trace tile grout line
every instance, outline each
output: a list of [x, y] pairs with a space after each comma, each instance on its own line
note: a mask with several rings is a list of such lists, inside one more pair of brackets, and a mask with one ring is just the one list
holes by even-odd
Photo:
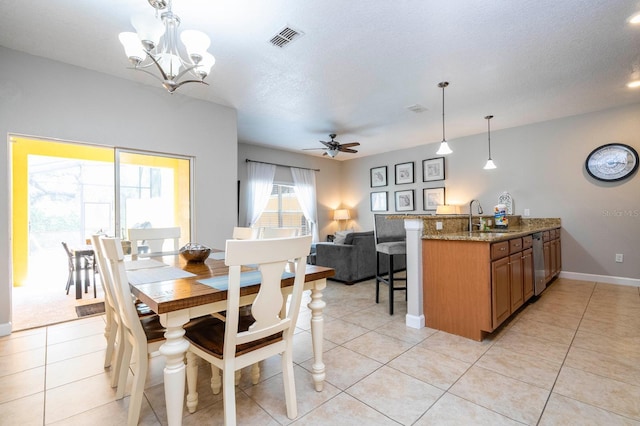
[[549, 401], [552, 395], [557, 382], [559, 376], [564, 366], [569, 353], [572, 347], [577, 333], [584, 318], [586, 312], [595, 292], [597, 286], [597, 282], [593, 282], [593, 287], [589, 296], [589, 298], [586, 304], [577, 326], [566, 353], [559, 368], [544, 405], [537, 422], [536, 421], [536, 425], [539, 425], [542, 418], [547, 407]]

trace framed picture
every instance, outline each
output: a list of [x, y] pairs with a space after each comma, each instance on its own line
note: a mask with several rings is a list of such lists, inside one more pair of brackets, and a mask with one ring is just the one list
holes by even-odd
[[397, 212], [406, 211], [414, 211], [414, 190], [404, 190], [402, 191], [395, 191], [395, 209]]
[[371, 187], [380, 187], [387, 186], [387, 166], [383, 166], [370, 169], [370, 177]]
[[445, 205], [445, 187], [439, 187], [437, 188], [427, 188], [423, 189], [423, 209], [426, 211], [435, 211], [438, 205]]
[[370, 195], [370, 203], [372, 212], [381, 211], [388, 211], [388, 194], [385, 190], [384, 192], [372, 192]]
[[438, 157], [430, 159], [423, 160], [423, 182], [443, 180], [445, 179], [445, 168], [444, 157]]
[[395, 185], [402, 184], [407, 184], [414, 183], [414, 162], [406, 162], [408, 163], [395, 164]]

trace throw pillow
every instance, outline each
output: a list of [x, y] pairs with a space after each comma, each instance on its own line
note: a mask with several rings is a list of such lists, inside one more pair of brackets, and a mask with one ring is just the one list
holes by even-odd
[[346, 236], [353, 231], [349, 230], [347, 231], [336, 231], [334, 240], [334, 244], [344, 244], [345, 242]]

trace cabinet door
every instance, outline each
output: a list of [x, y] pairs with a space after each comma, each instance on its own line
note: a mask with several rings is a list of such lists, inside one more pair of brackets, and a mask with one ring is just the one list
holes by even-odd
[[534, 295], [534, 272], [533, 253], [532, 249], [527, 249], [522, 252], [523, 286], [523, 301], [525, 302]]
[[561, 258], [562, 260], [561, 251], [561, 246], [560, 231], [558, 231], [558, 238], [556, 241], [556, 270], [558, 274], [562, 269], [562, 265]]
[[543, 255], [544, 259], [545, 275], [545, 281], [547, 284], [550, 280], [551, 278], [551, 268], [550, 247], [550, 243], [546, 241], [543, 245]]
[[557, 239], [556, 239], [549, 241], [549, 246], [550, 272], [550, 276], [553, 277], [557, 274], [557, 260], [556, 256], [557, 248]]
[[522, 257], [522, 253], [517, 253], [509, 256], [509, 267], [510, 289], [510, 313], [515, 312], [524, 303], [523, 294], [523, 276]]
[[506, 257], [492, 262], [492, 305], [493, 327], [494, 329], [500, 325], [504, 320], [508, 318], [511, 313], [511, 305], [509, 275], [509, 257]]

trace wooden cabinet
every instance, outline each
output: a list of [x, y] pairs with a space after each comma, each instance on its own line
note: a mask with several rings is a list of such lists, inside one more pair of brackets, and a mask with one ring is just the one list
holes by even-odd
[[494, 328], [510, 316], [511, 312], [510, 279], [509, 257], [505, 257], [501, 259], [493, 261], [491, 265], [492, 285], [492, 323]]
[[545, 280], [548, 284], [552, 279], [558, 275], [561, 269], [561, 251], [560, 232], [560, 228], [558, 228], [543, 232], [543, 238], [544, 242], [543, 246], [545, 266]]
[[[534, 290], [534, 271], [532, 241], [531, 234], [495, 242], [487, 241], [425, 238], [422, 243], [423, 299], [426, 326], [432, 328], [476, 340], [482, 340], [486, 333], [492, 332], [533, 296]], [[551, 241], [557, 240], [554, 253], [556, 268], [560, 268], [559, 257], [559, 232], [555, 232], [556, 238], [552, 240], [547, 232], [545, 257], [551, 255]]]
[[511, 302], [509, 311], [514, 312], [523, 305], [524, 301], [523, 282], [523, 267], [521, 253], [517, 253], [509, 256], [509, 268], [510, 290], [510, 298]]

